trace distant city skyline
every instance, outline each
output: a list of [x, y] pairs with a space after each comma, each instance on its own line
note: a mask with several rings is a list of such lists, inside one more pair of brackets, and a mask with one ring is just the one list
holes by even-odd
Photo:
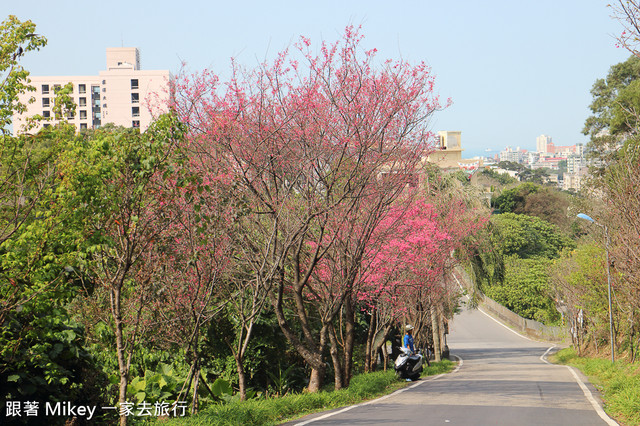
[[444, 2], [438, 1], [407, 1], [391, 5], [380, 1], [350, 1], [300, 2], [277, 0], [269, 2], [205, 3], [186, 0], [179, 3], [143, 0], [136, 2], [116, 0], [107, 3], [31, 0], [5, 4], [3, 20], [10, 14], [36, 22], [38, 32], [49, 39], [46, 47], [27, 56], [22, 63], [34, 76], [59, 75], [91, 75], [105, 66], [103, 52], [110, 47], [139, 47], [144, 69], [167, 69], [176, 74], [184, 60], [191, 71], [209, 69], [225, 78], [232, 56], [242, 65], [251, 67], [291, 45], [302, 35], [309, 37], [316, 49], [322, 41], [332, 42], [339, 38], [347, 24], [362, 25], [364, 48], [378, 48], [378, 60], [403, 58], [413, 63], [425, 61], [436, 76], [436, 91], [445, 99], [450, 97], [454, 104], [446, 110], [436, 113], [431, 120], [432, 131], [461, 131], [464, 158], [498, 152], [509, 145], [535, 150], [536, 138], [542, 134], [549, 135], [558, 146], [588, 142], [581, 133], [591, 100], [590, 89], [596, 79], [605, 77], [611, 66], [626, 59], [629, 53], [615, 47], [613, 35], [621, 31], [618, 23], [612, 20], [605, 1], [584, 2], [579, 0], [523, 2], [505, 0]]

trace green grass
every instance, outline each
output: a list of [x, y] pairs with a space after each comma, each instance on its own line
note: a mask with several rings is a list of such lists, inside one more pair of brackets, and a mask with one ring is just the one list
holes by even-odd
[[[392, 370], [385, 372], [376, 372], [354, 376], [348, 389], [337, 391], [323, 391], [312, 394], [308, 393], [294, 394], [276, 398], [252, 400], [234, 403], [212, 405], [203, 410], [196, 416], [190, 418], [176, 419], [169, 422], [170, 425], [274, 425], [315, 412], [328, 410], [358, 403], [388, 394], [406, 386], [407, 382], [397, 379], [394, 372]], [[423, 377], [449, 372], [455, 367], [455, 363], [447, 360], [437, 363], [433, 363], [423, 371]]]
[[600, 391], [605, 405], [605, 411], [613, 418], [628, 426], [640, 425], [640, 373], [638, 364], [630, 364], [623, 360], [617, 360], [613, 365], [609, 359], [578, 357], [576, 353], [571, 347], [560, 351], [549, 359], [554, 362], [573, 366], [581, 370]]

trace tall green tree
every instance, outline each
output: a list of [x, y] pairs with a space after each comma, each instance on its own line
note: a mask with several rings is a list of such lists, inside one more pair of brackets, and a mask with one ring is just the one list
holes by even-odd
[[[640, 173], [640, 53], [637, 48], [640, 37], [640, 3], [635, 0], [619, 0], [610, 6], [613, 11], [613, 17], [619, 21], [623, 29], [617, 39], [619, 45], [627, 49], [633, 56], [626, 61], [612, 66], [606, 79], [597, 80], [592, 89], [593, 101], [591, 107], [593, 115], [586, 120], [584, 132], [592, 137], [589, 146], [593, 156], [601, 161], [591, 184], [605, 201], [600, 209], [588, 213], [597, 218], [600, 223], [607, 226], [609, 238], [609, 252], [613, 261], [609, 266], [613, 273], [613, 288], [617, 303], [614, 307], [614, 311], [618, 308], [627, 315], [618, 332], [622, 330], [633, 360], [640, 344], [637, 333], [640, 328], [640, 319], [636, 313], [640, 304], [640, 259], [638, 255], [640, 248], [640, 206], [640, 195], [638, 177]], [[592, 204], [598, 204], [599, 197], [594, 199]]]
[[0, 313], [0, 399], [10, 399], [87, 401], [88, 389], [83, 384], [89, 376], [96, 377], [91, 371], [90, 358], [84, 348], [84, 330], [71, 319], [65, 305], [80, 291], [73, 266], [78, 244], [73, 227], [69, 227], [64, 211], [56, 201], [55, 189], [59, 183], [58, 159], [75, 130], [64, 124], [35, 134], [24, 134], [14, 137], [9, 135], [8, 127], [15, 112], [24, 112], [26, 105], [19, 102], [20, 95], [35, 89], [29, 86], [28, 73], [19, 63], [25, 54], [39, 49], [46, 44], [46, 39], [35, 33], [35, 24], [30, 21], [22, 22], [14, 16], [9, 16], [0, 26]]
[[588, 147], [591, 156], [607, 164], [614, 160], [617, 150], [628, 137], [637, 134], [638, 125], [640, 121], [638, 114], [640, 113], [640, 58], [632, 56], [625, 61], [612, 66], [605, 78], [596, 80], [591, 90], [593, 98], [590, 108], [592, 114], [585, 122], [583, 133], [591, 138]]
[[[98, 301], [102, 300], [111, 314], [110, 324], [113, 328], [119, 373], [119, 404], [126, 402], [131, 361], [141, 332], [141, 320], [152, 296], [158, 290], [153, 288], [155, 277], [160, 268], [148, 254], [152, 251], [154, 242], [171, 221], [171, 214], [162, 198], [166, 192], [164, 186], [172, 171], [171, 164], [175, 147], [182, 137], [181, 125], [170, 115], [163, 115], [143, 135], [136, 129], [107, 129], [79, 135], [63, 154], [60, 161], [63, 178], [57, 190], [58, 199], [75, 218], [82, 235], [83, 245], [81, 270], [95, 284]], [[120, 416], [120, 424], [126, 424], [127, 416]]]
[[82, 289], [75, 270], [79, 244], [77, 229], [69, 220], [68, 212], [57, 202], [55, 192], [60, 180], [57, 162], [66, 144], [66, 138], [73, 138], [73, 129], [63, 125], [32, 135], [24, 135], [17, 137], [3, 136], [3, 148], [12, 147], [12, 154], [0, 157], [8, 191], [4, 194], [0, 217], [4, 231], [0, 246], [0, 359], [0, 394], [4, 398], [22, 398], [30, 400], [67, 400], [76, 402], [85, 401], [87, 388], [82, 385], [93, 376], [90, 357], [84, 348], [84, 329], [74, 322], [66, 306]]
[[35, 33], [36, 24], [29, 20], [22, 22], [15, 16], [11, 15], [0, 24], [0, 129], [3, 135], [9, 133], [7, 128], [11, 122], [14, 113], [23, 113], [27, 106], [19, 101], [19, 96], [24, 93], [35, 90], [29, 83], [28, 77], [29, 73], [19, 63], [23, 56], [31, 51], [38, 50], [47, 44], [46, 38]]

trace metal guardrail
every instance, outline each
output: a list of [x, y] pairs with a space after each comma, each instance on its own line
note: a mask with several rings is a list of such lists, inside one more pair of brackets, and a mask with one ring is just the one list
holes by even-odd
[[528, 319], [522, 317], [490, 298], [478, 291], [473, 289], [472, 280], [464, 269], [458, 266], [454, 271], [463, 287], [469, 291], [475, 291], [482, 307], [496, 317], [511, 326], [518, 331], [533, 338], [557, 342], [564, 341], [570, 339], [570, 332], [567, 327], [555, 326], [548, 326], [537, 321]]

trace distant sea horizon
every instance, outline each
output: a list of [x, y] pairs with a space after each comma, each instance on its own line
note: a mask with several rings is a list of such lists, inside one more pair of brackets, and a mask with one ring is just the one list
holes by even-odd
[[[493, 157], [501, 152], [504, 148], [500, 149], [486, 148], [467, 148], [463, 147], [462, 156], [463, 159], [471, 159], [475, 157]], [[534, 148], [521, 147], [521, 149], [525, 149], [530, 152]]]

